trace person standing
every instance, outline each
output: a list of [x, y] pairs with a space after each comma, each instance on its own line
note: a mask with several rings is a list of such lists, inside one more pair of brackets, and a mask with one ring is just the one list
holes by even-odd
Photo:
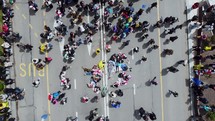
[[34, 85], [32, 86], [38, 88], [40, 83], [40, 78], [39, 78], [32, 83]]
[[178, 36], [172, 36], [168, 39], [172, 42], [174, 42], [177, 38], [178, 40]]
[[15, 79], [13, 79], [9, 78], [9, 79], [4, 80], [4, 84], [6, 85], [10, 85], [14, 83], [15, 83]]

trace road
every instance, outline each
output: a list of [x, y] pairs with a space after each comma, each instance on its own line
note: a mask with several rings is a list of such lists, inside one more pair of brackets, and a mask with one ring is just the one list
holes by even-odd
[[[14, 44], [15, 70], [16, 86], [26, 89], [25, 99], [18, 102], [17, 109], [17, 113], [20, 121], [39, 120], [42, 114], [50, 114], [48, 121], [55, 121], [64, 120], [69, 116], [78, 116], [80, 121], [84, 120], [89, 115], [89, 111], [95, 108], [99, 108], [99, 115], [108, 115], [112, 121], [124, 121], [122, 120], [131, 121], [139, 120], [139, 117], [134, 114], [139, 107], [143, 107], [147, 111], [156, 113], [158, 121], [184, 121], [188, 120], [190, 113], [189, 91], [186, 79], [189, 77], [188, 72], [188, 67], [180, 65], [178, 66], [179, 72], [175, 73], [165, 73], [165, 68], [173, 65], [179, 60], [188, 58], [187, 51], [188, 50], [186, 29], [185, 27], [180, 30], [176, 30], [175, 35], [179, 37], [175, 42], [167, 44], [164, 43], [169, 36], [164, 37], [159, 35], [164, 31], [164, 26], [160, 29], [148, 30], [149, 37], [145, 40], [141, 42], [138, 42], [138, 32], [132, 33], [124, 40], [131, 40], [131, 44], [128, 46], [120, 50], [121, 43], [117, 42], [112, 42], [111, 52], [107, 54], [103, 52], [96, 56], [92, 56], [96, 49], [101, 47], [103, 43], [109, 41], [110, 38], [107, 33], [101, 34], [101, 31], [97, 32], [93, 37], [93, 41], [92, 45], [81, 45], [76, 51], [76, 57], [73, 63], [67, 63], [63, 62], [63, 58], [61, 52], [62, 45], [68, 43], [68, 34], [72, 31], [77, 30], [77, 26], [69, 29], [64, 41], [60, 42], [53, 40], [51, 42], [54, 48], [49, 52], [44, 54], [40, 54], [38, 48], [41, 44], [39, 35], [43, 32], [43, 26], [46, 25], [53, 27], [56, 4], [55, 2], [53, 10], [47, 12], [43, 9], [38, 11], [35, 15], [29, 14], [29, 10], [27, 0], [17, 0], [14, 6], [15, 14], [13, 21], [13, 29], [22, 35], [21, 41], [24, 43], [29, 43], [34, 46], [33, 51], [28, 53], [19, 52], [19, 50]], [[86, 83], [88, 83], [90, 78], [89, 76], [85, 76], [81, 67], [88, 67], [90, 68], [101, 60], [106, 59], [108, 60], [113, 53], [120, 53], [118, 52], [126, 53], [130, 61], [129, 66], [132, 67], [132, 72], [126, 72], [133, 76], [128, 85], [120, 87], [124, 93], [124, 97], [117, 97], [116, 100], [122, 101], [122, 106], [118, 109], [110, 108], [108, 104], [109, 97], [101, 98], [98, 103], [92, 103], [84, 104], [80, 102], [80, 97], [85, 96], [92, 97], [96, 95], [91, 89], [87, 88]], [[183, 23], [186, 19], [186, 15], [182, 14], [185, 8], [185, 0], [179, 1], [166, 0], [164, 1], [157, 1], [158, 5], [157, 8], [153, 8], [148, 14], [144, 12], [138, 21], [143, 21], [147, 20], [150, 24], [154, 24], [161, 17], [174, 16], [179, 18], [179, 22], [170, 26], [169, 28], [174, 27], [179, 23]], [[50, 104], [47, 98], [48, 93], [52, 93], [61, 89], [60, 86], [59, 74], [63, 65], [70, 65], [71, 67], [67, 72], [66, 77], [70, 78], [72, 86], [70, 90], [65, 91], [68, 98], [68, 103], [64, 105], [57, 104], [57, 105]], [[53, 61], [41, 71], [35, 70], [31, 63], [32, 58], [44, 58], [45, 56], [49, 56], [53, 58]], [[157, 45], [159, 45], [159, 49], [148, 52], [144, 44], [153, 37]], [[113, 74], [111, 78], [107, 81], [106, 72], [101, 84], [102, 85], [107, 85], [110, 91], [115, 90], [109, 86], [117, 80], [117, 75]], [[135, 4], [133, 6], [137, 12], [143, 4], [149, 6], [156, 1], [141, 1], [133, 3]], [[174, 54], [170, 56], [161, 57], [162, 50], [167, 48], [170, 48], [174, 50]], [[157, 86], [148, 86], [147, 81], [152, 78], [156, 76], [159, 83]], [[41, 78], [41, 85], [37, 88], [32, 87], [32, 81], [38, 78]], [[169, 89], [179, 92], [179, 97], [175, 98], [167, 94]], [[140, 52], [133, 55], [128, 54], [131, 49], [137, 46], [140, 48]], [[137, 63], [144, 54], [148, 58], [147, 61], [141, 64]], [[93, 16], [88, 15], [83, 19], [87, 23], [93, 20]], [[63, 17], [63, 24], [70, 25], [69, 18]], [[42, 1], [37, 1], [38, 6], [42, 6]], [[82, 38], [86, 35], [82, 35], [80, 37]], [[115, 19], [112, 24], [116, 23]], [[125, 5], [128, 4], [124, 0]], [[90, 1], [85, 2], [89, 3]]]

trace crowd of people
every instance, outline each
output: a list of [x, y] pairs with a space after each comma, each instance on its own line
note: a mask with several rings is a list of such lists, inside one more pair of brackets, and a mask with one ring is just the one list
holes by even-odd
[[2, 17], [3, 23], [2, 28], [2, 32], [0, 32], [0, 36], [4, 41], [1, 45], [2, 49], [0, 59], [1, 66], [0, 69], [1, 75], [0, 73], [1, 87], [3, 89], [3, 93], [0, 94], [1, 103], [0, 106], [1, 107], [0, 112], [0, 119], [2, 120], [15, 121], [15, 119], [16, 118], [12, 117], [12, 111], [10, 108], [9, 101], [14, 101], [23, 100], [25, 95], [25, 89], [18, 87], [14, 86], [14, 84], [16, 81], [15, 79], [11, 78], [10, 71], [11, 67], [14, 66], [14, 62], [12, 61], [11, 57], [13, 54], [12, 45], [14, 42], [18, 42], [22, 37], [18, 34], [20, 33], [14, 32], [12, 30], [12, 23], [11, 19], [14, 17], [14, 13], [12, 8], [8, 7], [5, 3], [2, 9], [3, 16]]
[[[63, 52], [64, 62], [75, 61], [76, 50], [79, 46], [93, 42], [93, 35], [98, 32], [98, 30], [104, 26], [105, 30], [111, 33], [111, 41], [118, 41], [122, 39], [126, 39], [128, 35], [138, 31], [142, 32], [140, 39], [147, 39], [149, 36], [148, 32], [150, 25], [155, 29], [168, 25], [172, 25], [180, 20], [176, 17], [170, 16], [162, 18], [154, 24], [151, 24], [147, 21], [139, 21], [139, 19], [144, 12], [149, 13], [152, 9], [157, 7], [157, 2], [152, 3], [150, 7], [146, 10], [139, 8], [135, 13], [135, 9], [133, 6], [134, 2], [129, 2], [127, 6], [122, 0], [101, 0], [103, 1], [94, 0], [88, 4], [84, 1], [77, 2], [74, 6], [67, 5], [64, 0], [57, 0], [57, 8], [55, 11], [55, 16], [54, 31], [46, 25], [44, 27], [44, 32], [40, 34], [41, 39], [47, 41], [38, 48], [41, 53], [51, 51], [52, 47], [51, 40], [56, 37], [59, 42], [63, 40], [65, 35], [69, 35], [69, 43], [64, 45]], [[132, 72], [132, 67], [129, 66], [129, 61], [126, 54], [120, 52], [112, 55], [110, 59], [106, 62], [102, 60], [92, 66], [92, 68], [88, 68], [82, 67], [85, 75], [90, 76], [89, 83], [87, 83], [87, 87], [91, 89], [95, 93], [94, 97], [83, 96], [80, 101], [83, 103], [89, 103], [89, 100], [94, 99], [95, 104], [99, 101], [100, 97], [96, 95], [101, 93], [102, 97], [109, 96], [110, 98], [109, 102], [111, 107], [116, 108], [120, 108], [123, 103], [115, 98], [124, 96], [123, 90], [120, 87], [128, 84], [132, 77], [128, 72]], [[61, 89], [55, 92], [48, 94], [48, 99], [54, 105], [58, 104], [65, 105], [68, 99], [64, 90], [68, 90], [71, 89], [70, 79], [65, 76], [70, 66], [64, 65], [59, 75]], [[18, 34], [10, 31], [9, 27], [11, 24], [6, 22], [13, 17], [12, 10], [8, 7], [6, 11], [7, 15], [6, 18], [5, 26], [1, 35], [5, 39], [5, 43], [3, 43], [4, 55], [8, 57], [12, 55], [11, 51], [11, 43], [16, 41], [22, 37]], [[102, 87], [100, 83], [104, 74], [105, 65], [107, 65], [108, 71], [108, 79], [112, 79], [113, 73], [118, 73], [118, 80], [111, 85], [114, 91], [109, 91]], [[38, 70], [42, 69], [53, 60], [51, 57], [45, 57], [45, 59], [33, 58], [32, 62]], [[195, 15], [192, 19], [187, 21], [172, 28], [165, 28], [163, 35], [174, 34], [177, 29], [183, 29], [181, 28], [190, 22], [197, 21], [197, 17]], [[62, 19], [66, 14], [66, 8], [71, 16], [71, 26], [78, 25], [78, 31], [74, 30], [68, 34], [68, 26], [63, 23]], [[109, 118], [98, 114], [98, 108], [90, 111], [88, 118], [91, 121], [95, 119], [99, 121], [109, 121]], [[153, 112], [149, 113], [141, 107], [139, 110], [141, 117], [145, 120], [151, 119], [152, 120], [156, 120], [156, 114]], [[16, 99], [22, 99], [25, 97], [19, 98], [24, 91], [18, 88], [4, 90], [6, 95], [7, 94], [15, 95]], [[89, 23], [85, 23], [83, 19], [84, 14], [80, 14], [85, 11], [88, 11], [94, 15], [94, 20]], [[154, 39], [150, 39], [147, 43], [148, 50], [151, 51], [159, 48]], [[20, 43], [16, 45], [23, 51], [32, 51], [33, 46], [29, 44]], [[29, 0], [28, 5], [29, 5], [29, 9], [36, 13], [39, 7], [35, 1]], [[44, 0], [43, 7], [50, 10], [53, 9], [53, 4], [51, 0]], [[173, 55], [174, 51], [173, 49], [168, 48], [163, 50], [163, 55]], [[166, 71], [175, 73], [179, 71], [175, 65], [166, 68]], [[178, 36], [174, 35], [167, 39], [167, 42], [173, 42], [178, 39]], [[131, 53], [134, 54], [140, 52], [140, 47], [135, 47], [131, 49]], [[147, 57], [144, 54], [139, 60], [140, 64], [148, 61]], [[185, 66], [188, 62], [186, 59], [177, 61], [177, 64], [181, 64]], [[32, 85], [37, 88], [40, 83], [40, 79], [33, 81]], [[156, 86], [158, 83], [155, 76], [149, 83]], [[128, 46], [131, 40], [122, 41], [122, 47]], [[176, 98], [179, 94], [175, 91], [169, 90], [169, 94], [171, 94]], [[104, 19], [100, 16], [99, 11], [104, 6]], [[106, 43], [106, 52], [111, 52], [111, 45]], [[11, 67], [14, 63], [4, 62], [5, 68]], [[107, 18], [111, 18], [117, 20], [116, 24], [109, 22]], [[10, 79], [5, 79], [5, 84], [9, 84], [15, 82]], [[68, 121], [74, 121], [79, 118], [66, 117]], [[79, 34], [84, 35], [86, 34], [85, 38], [78, 37]], [[100, 49], [96, 49], [96, 54], [100, 54]], [[106, 2], [109, 6], [105, 6]], [[104, 20], [101, 24], [101, 19]], [[198, 99], [202, 100], [204, 99], [200, 98]], [[5, 76], [4, 74], [1, 78]]]
[[[214, 112], [214, 107], [210, 102], [205, 95], [205, 94], [208, 95], [205, 92], [206, 88], [207, 90], [209, 89], [214, 90], [214, 86], [213, 82], [209, 82], [209, 84], [207, 80], [200, 80], [201, 76], [205, 76], [208, 79], [210, 79], [214, 73], [214, 57], [213, 53], [207, 53], [209, 52], [213, 52], [215, 48], [213, 44], [214, 38], [213, 40], [214, 26], [214, 21], [210, 19], [215, 17], [214, 16], [214, 9], [215, 11], [214, 5], [210, 5], [209, 3], [201, 2], [197, 2], [193, 4], [192, 9], [198, 9], [202, 14], [195, 15], [189, 20], [187, 21], [192, 22], [196, 21], [196, 25], [195, 23], [191, 28], [191, 29], [196, 28], [199, 33], [193, 37], [194, 41], [198, 41], [196, 45], [192, 47], [192, 51], [194, 52], [194, 56], [193, 59], [195, 60], [195, 64], [193, 67], [194, 72], [195, 76], [192, 80], [192, 87], [194, 94], [196, 98], [195, 104], [198, 111], [197, 116], [196, 116], [199, 120], [202, 119], [204, 114], [202, 112], [203, 110], [207, 112]], [[207, 18], [208, 19], [203, 19], [203, 18]], [[205, 9], [202, 8], [204, 7]], [[208, 33], [213, 33], [211, 34]]]

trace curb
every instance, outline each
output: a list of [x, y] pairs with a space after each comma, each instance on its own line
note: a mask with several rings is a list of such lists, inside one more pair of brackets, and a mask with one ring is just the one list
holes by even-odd
[[[188, 67], [189, 75], [189, 83], [191, 79], [195, 77], [194, 73], [193, 72], [193, 67], [195, 63], [193, 59], [194, 55], [191, 49], [192, 49], [193, 44], [194, 46], [194, 41], [192, 36], [194, 33], [194, 35], [199, 33], [199, 30], [197, 29], [191, 29], [190, 26], [192, 23], [192, 22], [187, 25], [187, 33], [188, 49], [190, 50], [188, 50], [190, 54], [188, 54], [189, 62], [188, 60], [189, 64], [188, 65], [189, 69]], [[197, 120], [194, 118], [198, 116], [198, 112], [196, 100], [196, 97], [191, 86], [192, 86], [190, 82], [189, 84], [189, 89], [191, 101], [190, 103], [191, 107], [191, 112], [190, 110], [191, 115], [191, 119], [189, 120], [193, 121]], [[194, 1], [188, 0], [186, 0], [186, 4], [185, 2], [186, 8], [186, 12], [187, 20], [191, 19], [193, 15], [199, 15], [199, 9], [201, 8], [191, 10], [190, 9], [193, 3], [198, 2], [202, 2], [202, 0], [195, 1], [193, 0]], [[190, 11], [188, 12], [189, 9]]]
[[[18, 114], [17, 116], [18, 113], [17, 108], [18, 110], [17, 106], [18, 108], [18, 102], [16, 101], [8, 101], [9, 103], [10, 109], [12, 113], [12, 117], [15, 117], [17, 121], [19, 121]], [[9, 0], [2, 0], [3, 2], [3, 7], [7, 6], [5, 7], [11, 7], [11, 8], [14, 6], [9, 3]], [[13, 65], [11, 69], [10, 68], [10, 77], [12, 74], [11, 73], [13, 73], [14, 73], [13, 76], [14, 78], [16, 74], [15, 75], [15, 72], [16, 71], [12, 71], [12, 72], [11, 71], [14, 67], [14, 70], [16, 69], [15, 68]], [[10, 57], [11, 61], [12, 59], [14, 63], [15, 62], [14, 59], [14, 55]], [[12, 48], [13, 54], [14, 52], [14, 48], [13, 47], [14, 47], [12, 43]], [[15, 88], [16, 86], [16, 81], [14, 86]], [[13, 25], [13, 21], [11, 21], [12, 23]], [[13, 31], [13, 26], [12, 29]]]

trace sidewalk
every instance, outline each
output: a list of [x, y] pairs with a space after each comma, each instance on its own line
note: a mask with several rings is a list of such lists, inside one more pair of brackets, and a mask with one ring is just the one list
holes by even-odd
[[[193, 37], [197, 34], [198, 34], [198, 28], [192, 29], [190, 29], [190, 25], [194, 24], [192, 23], [193, 22], [189, 23], [187, 27], [188, 37], [187, 36], [188, 40], [188, 46], [189, 50], [188, 51], [189, 55], [188, 53], [189, 63], [189, 71], [190, 79], [192, 79], [195, 75], [193, 73], [194, 60], [193, 59], [194, 55], [192, 51], [192, 46], [197, 44], [196, 42], [198, 41], [194, 40], [193, 41]], [[198, 13], [199, 8], [191, 10], [190, 9], [194, 3], [203, 1], [201, 0], [186, 0], [186, 9], [191, 11], [187, 11], [187, 20], [191, 19], [194, 15], [198, 15], [199, 11]], [[198, 111], [196, 103], [196, 96], [194, 94], [192, 89], [191, 88], [191, 84], [190, 87], [190, 95], [191, 101], [190, 106], [191, 104], [191, 116], [194, 118], [190, 119], [195, 121], [195, 117], [198, 116]]]

